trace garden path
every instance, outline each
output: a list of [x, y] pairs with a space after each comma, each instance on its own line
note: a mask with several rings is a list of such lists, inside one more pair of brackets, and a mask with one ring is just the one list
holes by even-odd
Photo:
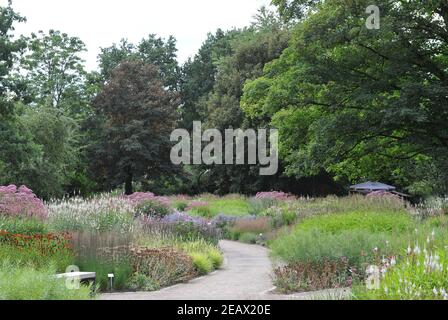
[[215, 300], [239, 300], [264, 298], [267, 293], [273, 286], [271, 279], [271, 263], [268, 257], [268, 250], [260, 246], [250, 245], [229, 241], [221, 241], [220, 246], [224, 254], [225, 259], [223, 267], [219, 270], [207, 276], [196, 279], [184, 284], [177, 285], [154, 292], [121, 293], [101, 295], [101, 299], [108, 300]]
[[224, 254], [225, 260], [223, 267], [219, 270], [211, 274], [191, 281], [187, 283], [177, 285], [153, 292], [120, 293], [104, 294], [99, 298], [102, 300], [262, 300], [293, 299], [304, 300], [312, 298], [317, 293], [311, 294], [307, 293], [295, 295], [278, 295], [271, 292], [274, 288], [272, 282], [272, 267], [271, 262], [268, 256], [268, 250], [260, 246], [252, 245], [229, 241], [221, 241], [220, 246]]

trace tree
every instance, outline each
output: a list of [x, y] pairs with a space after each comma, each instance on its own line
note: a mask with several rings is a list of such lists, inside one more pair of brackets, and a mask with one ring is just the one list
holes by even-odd
[[121, 62], [134, 59], [139, 60], [147, 64], [155, 65], [159, 71], [159, 76], [162, 80], [165, 86], [169, 87], [170, 91], [177, 91], [180, 72], [177, 60], [177, 51], [175, 38], [171, 36], [166, 40], [151, 33], [147, 38], [142, 39], [138, 45], [133, 44], [124, 39], [118, 44], [114, 44], [110, 47], [102, 49], [99, 58], [100, 69], [104, 80], [108, 79], [115, 68], [119, 66]]
[[86, 74], [80, 54], [86, 50], [83, 42], [78, 37], [71, 37], [66, 34], [59, 31], [50, 30], [47, 35], [41, 31], [36, 34], [34, 32], [28, 40], [28, 51], [22, 59], [21, 68], [26, 69], [25, 81], [30, 102], [40, 105], [51, 106], [58, 109], [70, 111], [77, 108], [78, 105], [84, 103], [81, 98], [84, 96], [84, 87], [86, 80]]
[[[365, 25], [367, 17], [364, 10], [372, 3], [360, 0], [348, 2], [340, 0], [330, 0], [322, 3], [297, 26], [290, 45], [279, 59], [266, 66], [265, 75], [245, 85], [242, 107], [252, 119], [262, 118], [271, 120], [281, 130], [281, 154], [288, 164], [287, 173], [296, 177], [309, 176], [324, 170], [332, 173], [336, 179], [346, 179], [353, 181], [368, 179], [379, 179], [413, 189], [413, 184], [429, 179], [428, 161], [439, 168], [437, 175], [439, 182], [444, 166], [436, 159], [446, 159], [448, 134], [445, 124], [447, 120], [448, 52], [447, 39], [448, 6], [445, 1], [435, 1], [420, 3], [409, 1], [392, 2], [388, 1], [377, 1], [381, 14], [381, 30], [368, 30]], [[446, 183], [440, 190], [448, 190]]]
[[[218, 129], [222, 131], [231, 128], [264, 128], [266, 124], [248, 120], [240, 107], [240, 100], [243, 93], [243, 88], [245, 81], [259, 77], [262, 73], [265, 64], [279, 57], [283, 50], [287, 46], [289, 38], [289, 30], [279, 20], [275, 15], [268, 14], [262, 10], [258, 18], [251, 27], [241, 30], [229, 39], [230, 54], [223, 56], [216, 62], [216, 73], [213, 84], [213, 90], [207, 94], [205, 102], [205, 127]], [[267, 179], [258, 175], [260, 169], [256, 166], [246, 165], [234, 166], [221, 165], [217, 166], [204, 166], [196, 169], [204, 171], [208, 170], [209, 174], [205, 175], [202, 179], [211, 191], [221, 193], [251, 193], [263, 188]], [[278, 182], [277, 177], [268, 179], [272, 185]]]
[[0, 116], [4, 116], [11, 112], [13, 105], [10, 89], [11, 85], [10, 80], [8, 77], [12, 70], [16, 58], [15, 54], [24, 48], [24, 43], [20, 40], [13, 41], [11, 31], [15, 30], [12, 25], [16, 22], [23, 22], [25, 19], [15, 12], [11, 6], [11, 1], [8, 1], [8, 6], [4, 7], [0, 5]]
[[20, 15], [15, 12], [11, 6], [11, 0], [6, 7], [0, 7], [0, 185], [7, 184], [18, 181], [23, 178], [23, 168], [32, 166], [33, 160], [38, 152], [26, 127], [24, 127], [19, 123], [15, 108], [15, 96], [12, 90], [12, 83], [11, 74], [16, 58], [16, 54], [24, 48], [24, 44], [21, 40], [13, 41], [11, 31], [14, 31], [13, 23], [25, 21]]
[[172, 167], [170, 159], [170, 135], [174, 125], [177, 103], [176, 95], [165, 89], [164, 85], [159, 76], [159, 72], [156, 67], [137, 60], [129, 60], [121, 63], [112, 73], [110, 78], [94, 101], [94, 106], [100, 127], [98, 143], [94, 146], [93, 153], [94, 161], [98, 164], [97, 169], [106, 183], [113, 187], [125, 183], [125, 193], [130, 195], [133, 191], [133, 182], [146, 178], [154, 178], [167, 171]]
[[207, 109], [206, 102], [209, 94], [213, 89], [218, 71], [218, 65], [220, 60], [226, 56], [229, 56], [232, 52], [231, 42], [241, 31], [235, 30], [225, 32], [218, 28], [215, 34], [208, 34], [207, 38], [193, 59], [187, 60], [182, 67], [182, 71], [180, 84], [181, 102], [181, 126], [186, 129], [192, 130], [193, 121], [205, 121], [207, 117]]

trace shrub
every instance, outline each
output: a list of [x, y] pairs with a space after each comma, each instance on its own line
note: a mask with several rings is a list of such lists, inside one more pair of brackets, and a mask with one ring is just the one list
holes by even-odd
[[66, 287], [65, 279], [56, 279], [54, 276], [57, 270], [50, 268], [37, 270], [33, 267], [27, 266], [19, 266], [3, 261], [0, 265], [0, 300], [86, 300], [90, 299], [91, 291], [89, 287], [81, 286], [79, 290], [70, 290]]
[[40, 219], [32, 218], [14, 217], [0, 216], [0, 230], [5, 231], [9, 233], [15, 234], [30, 235], [43, 234], [47, 233], [47, 227], [45, 223]]
[[47, 211], [43, 202], [43, 201], [37, 198], [33, 191], [24, 186], [17, 188], [14, 184], [9, 186], [0, 186], [0, 215], [3, 215], [15, 217], [24, 217], [42, 219], [47, 218]]
[[289, 226], [293, 224], [297, 219], [297, 215], [295, 211], [288, 206], [289, 207], [283, 206], [277, 206], [273, 207], [270, 207], [262, 213], [266, 216], [271, 218], [271, 223], [273, 228], [280, 228], [284, 226]]
[[200, 253], [192, 253], [191, 255], [193, 262], [193, 264], [197, 272], [201, 275], [205, 275], [209, 273], [213, 270], [213, 264], [212, 262], [206, 254]]
[[137, 273], [135, 273], [128, 279], [126, 287], [134, 291], [155, 291], [160, 289], [160, 286], [153, 280], [149, 277], [143, 274]]
[[160, 219], [163, 218], [171, 213], [170, 208], [163, 203], [158, 201], [152, 200], [144, 200], [139, 203], [136, 207], [135, 211], [137, 216], [144, 216], [152, 218]]
[[140, 247], [132, 248], [132, 255], [133, 271], [138, 274], [142, 274], [150, 279], [155, 287], [163, 287], [175, 284], [181, 282], [187, 281], [194, 277], [195, 273], [192, 260], [189, 256], [179, 251], [168, 248], [163, 248], [155, 249]]
[[351, 286], [353, 280], [346, 274], [349, 267], [346, 259], [341, 259], [338, 261], [323, 261], [317, 264], [309, 262], [297, 263], [283, 267], [276, 268], [274, 271], [274, 283], [282, 293], [291, 293], [307, 291], [316, 291], [325, 289]]

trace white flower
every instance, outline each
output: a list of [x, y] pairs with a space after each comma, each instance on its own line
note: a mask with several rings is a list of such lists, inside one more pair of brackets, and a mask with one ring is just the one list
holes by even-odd
[[396, 259], [397, 258], [393, 257], [390, 262], [391, 266], [395, 266], [397, 263]]
[[417, 256], [418, 255], [422, 252], [421, 251], [418, 245], [417, 245], [414, 250], [414, 252]]

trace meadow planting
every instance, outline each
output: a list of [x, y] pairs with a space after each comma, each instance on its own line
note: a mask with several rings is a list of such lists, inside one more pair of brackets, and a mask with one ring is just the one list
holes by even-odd
[[[166, 197], [161, 197], [149, 192], [140, 192], [127, 196], [115, 193], [102, 194], [89, 198], [74, 197], [45, 203], [39, 199], [26, 187], [0, 187], [0, 299], [90, 299], [103, 292], [118, 291], [153, 291], [209, 273], [221, 267], [224, 259], [217, 242], [224, 239], [269, 247], [274, 268], [272, 277], [279, 293], [294, 293], [336, 288], [351, 288], [352, 299], [448, 299], [446, 278], [448, 271], [447, 255], [448, 241], [446, 201], [442, 199], [432, 199], [415, 206], [389, 194], [372, 194], [368, 196], [313, 198], [301, 198], [279, 192], [262, 192], [253, 197], [230, 195], [223, 197], [206, 194], [193, 197], [183, 195]], [[86, 283], [77, 291], [67, 289], [63, 282], [54, 278], [54, 274], [66, 272], [66, 267], [76, 265], [82, 271], [97, 272], [96, 286]], [[111, 272], [115, 276], [112, 286], [107, 276]]]

